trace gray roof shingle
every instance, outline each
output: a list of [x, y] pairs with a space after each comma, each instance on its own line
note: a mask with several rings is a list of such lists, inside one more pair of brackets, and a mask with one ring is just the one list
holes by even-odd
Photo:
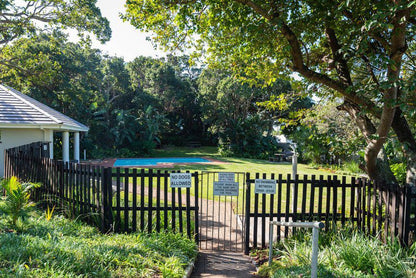
[[61, 113], [8, 86], [4, 85], [0, 85], [0, 127], [8, 127], [18, 125], [25, 126], [42, 126], [46, 128], [56, 129], [74, 131], [88, 131], [88, 127]]

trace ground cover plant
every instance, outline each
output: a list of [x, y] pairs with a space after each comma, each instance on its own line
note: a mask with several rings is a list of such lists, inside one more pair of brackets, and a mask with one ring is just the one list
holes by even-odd
[[7, 224], [3, 218], [0, 221], [0, 277], [154, 277], [158, 276], [165, 277], [183, 277], [186, 266], [196, 257], [196, 244], [182, 235], [170, 233], [150, 234], [100, 234], [97, 229], [79, 221], [69, 220], [59, 215], [55, 215], [50, 218], [38, 211], [28, 220], [29, 225], [20, 233], [7, 232]]
[[[320, 233], [318, 267], [318, 277], [346, 277], [416, 277], [416, 244], [409, 248], [402, 248], [398, 242], [394, 241], [384, 244], [378, 239], [374, 237], [368, 237], [357, 231], [343, 230], [338, 232]], [[311, 247], [311, 233], [299, 233], [298, 235], [274, 246], [274, 258], [270, 267], [267, 262], [259, 268], [258, 275], [264, 277], [310, 277]], [[262, 258], [261, 251], [256, 251], [251, 254], [256, 258]]]

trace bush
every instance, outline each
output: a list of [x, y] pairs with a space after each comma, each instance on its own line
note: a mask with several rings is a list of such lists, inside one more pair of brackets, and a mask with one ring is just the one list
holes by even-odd
[[342, 169], [350, 173], [356, 174], [363, 173], [363, 172], [360, 168], [358, 163], [354, 161], [349, 161], [344, 163]]
[[406, 183], [406, 164], [404, 163], [396, 163], [396, 164], [389, 165], [391, 169], [398, 182], [403, 185], [404, 184]]
[[[336, 233], [321, 234], [320, 242], [318, 277], [416, 277], [416, 245], [408, 249], [401, 247], [398, 241], [389, 242], [385, 245], [376, 238], [366, 236], [358, 232], [354, 232], [346, 230]], [[266, 264], [260, 267], [258, 274], [261, 276], [272, 277], [310, 277], [311, 249], [310, 233], [305, 233], [288, 240], [284, 243], [280, 243], [275, 247], [274, 252], [276, 258], [270, 267]]]
[[4, 213], [8, 220], [8, 224], [13, 228], [18, 228], [17, 225], [18, 220], [20, 219], [24, 221], [33, 205], [29, 200], [31, 191], [33, 187], [38, 187], [38, 184], [28, 183], [23, 183], [19, 182], [17, 178], [13, 176], [9, 179], [3, 179], [0, 183], [0, 187], [5, 191], [5, 195], [2, 199], [3, 201], [0, 206], [0, 212]]

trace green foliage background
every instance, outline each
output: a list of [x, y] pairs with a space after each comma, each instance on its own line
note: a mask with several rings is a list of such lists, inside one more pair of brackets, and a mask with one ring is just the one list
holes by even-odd
[[[0, 55], [0, 59], [13, 60], [13, 66], [0, 64], [0, 77], [3, 82], [27, 94], [90, 127], [90, 132], [82, 137], [82, 146], [87, 149], [88, 157], [119, 156], [131, 157], [151, 155], [153, 148], [167, 145], [184, 146], [195, 141], [205, 145], [219, 145], [224, 154], [251, 157], [265, 158], [276, 151], [276, 145], [272, 135], [274, 125], [279, 123], [279, 119], [290, 118], [289, 112], [311, 106], [311, 101], [288, 101], [284, 107], [276, 108], [276, 96], [283, 96], [283, 100], [301, 100], [302, 96], [293, 92], [290, 83], [280, 80], [271, 85], [257, 86], [246, 84], [234, 78], [226, 71], [219, 72], [191, 65], [188, 56], [170, 56], [159, 59], [147, 57], [139, 57], [130, 62], [125, 62], [122, 58], [105, 56], [88, 44], [77, 44], [69, 42], [64, 34], [56, 31], [51, 34], [41, 34], [19, 39], [13, 44], [4, 48]], [[57, 137], [56, 144], [61, 144], [61, 140]], [[275, 106], [264, 104], [272, 101]], [[57, 146], [58, 153], [61, 148]]]

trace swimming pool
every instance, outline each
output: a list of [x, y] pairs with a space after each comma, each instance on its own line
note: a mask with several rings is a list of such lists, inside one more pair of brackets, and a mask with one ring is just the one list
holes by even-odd
[[134, 166], [138, 167], [151, 166], [158, 166], [162, 164], [176, 164], [199, 163], [208, 163], [213, 162], [210, 160], [205, 158], [199, 157], [177, 157], [175, 158], [128, 158], [118, 159], [114, 162], [113, 166], [115, 167], [119, 167]]

